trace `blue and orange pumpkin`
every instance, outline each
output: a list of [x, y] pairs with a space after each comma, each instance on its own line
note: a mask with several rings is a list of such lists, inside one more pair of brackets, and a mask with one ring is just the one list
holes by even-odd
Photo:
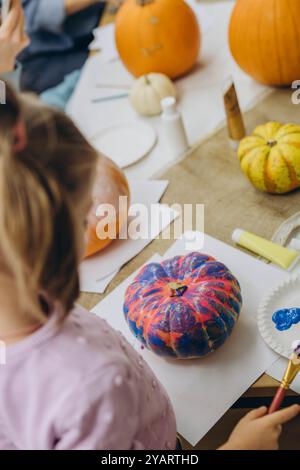
[[142, 268], [132, 284], [128, 288], [125, 295], [124, 314], [131, 331], [148, 349], [161, 356], [183, 359], [204, 357], [220, 347], [230, 335], [239, 317], [242, 304], [241, 289], [238, 281], [224, 264], [217, 261], [212, 257], [198, 252], [193, 252], [185, 256], [178, 256], [160, 263], [151, 263]]

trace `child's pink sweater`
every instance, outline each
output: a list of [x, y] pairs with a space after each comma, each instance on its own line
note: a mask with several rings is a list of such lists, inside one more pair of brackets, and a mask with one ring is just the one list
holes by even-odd
[[33, 335], [7, 349], [6, 365], [0, 365], [0, 449], [32, 449], [36, 450], [49, 449], [85, 449], [90, 450], [111, 449], [175, 449], [176, 429], [174, 414], [168, 398], [163, 388], [145, 362], [126, 341], [122, 335], [111, 329], [105, 321], [77, 307], [70, 315], [60, 329], [55, 328], [55, 317]]

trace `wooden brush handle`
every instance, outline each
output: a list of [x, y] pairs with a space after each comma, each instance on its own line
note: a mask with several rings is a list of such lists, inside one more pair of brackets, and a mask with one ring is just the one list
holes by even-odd
[[268, 414], [271, 414], [279, 410], [284, 399], [286, 394], [286, 389], [280, 386], [277, 391], [275, 396], [268, 411]]

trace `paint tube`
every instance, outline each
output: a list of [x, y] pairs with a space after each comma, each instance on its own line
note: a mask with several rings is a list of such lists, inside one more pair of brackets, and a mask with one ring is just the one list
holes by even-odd
[[232, 240], [237, 244], [243, 247], [256, 254], [261, 256], [270, 261], [278, 265], [282, 268], [288, 270], [292, 270], [295, 265], [299, 260], [300, 256], [299, 252], [281, 246], [277, 244], [251, 233], [240, 229], [235, 229], [232, 235]]

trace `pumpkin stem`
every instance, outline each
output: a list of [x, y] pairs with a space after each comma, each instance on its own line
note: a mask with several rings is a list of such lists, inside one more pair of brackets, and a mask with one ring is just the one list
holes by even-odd
[[136, 3], [140, 6], [144, 6], [146, 5], [154, 2], [154, 0], [136, 0]]
[[267, 142], [267, 146], [268, 144], [271, 148], [275, 146], [276, 144], [277, 146], [277, 141], [275, 140], [270, 140]]
[[171, 297], [182, 297], [185, 292], [186, 292], [187, 288], [188, 287], [179, 283], [170, 283], [169, 286], [171, 293]]

